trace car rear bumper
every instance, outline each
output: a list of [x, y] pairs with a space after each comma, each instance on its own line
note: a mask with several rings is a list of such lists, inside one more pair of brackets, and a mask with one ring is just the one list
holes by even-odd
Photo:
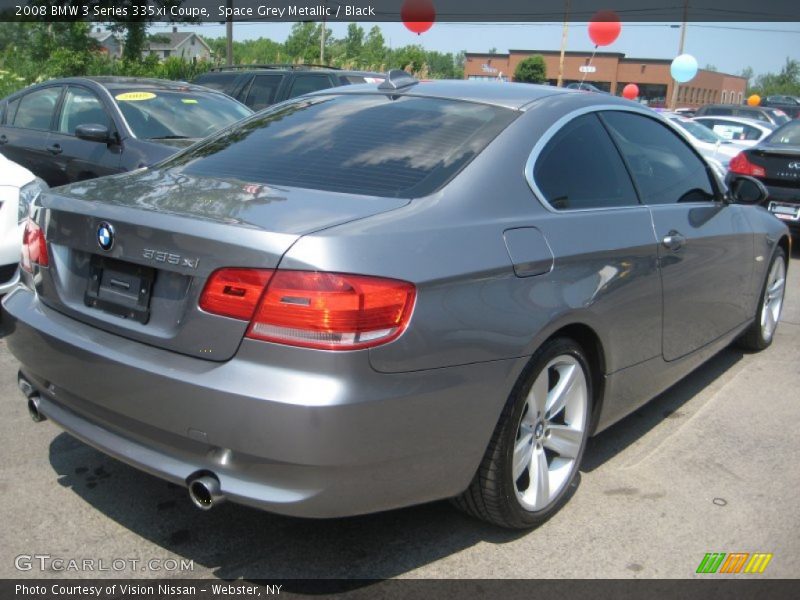
[[284, 514], [312, 517], [333, 517], [378, 511], [456, 495], [467, 487], [483, 454], [507, 394], [521, 369], [521, 360], [495, 361], [458, 367], [384, 375], [371, 369], [365, 352], [339, 353], [303, 350], [245, 340], [234, 359], [221, 363], [181, 355], [120, 337], [80, 323], [41, 304], [35, 294], [21, 285], [4, 298], [8, 349], [21, 361], [21, 373], [39, 391], [41, 412], [76, 437], [106, 453], [150, 473], [182, 485], [197, 472], [210, 471], [219, 478], [222, 493], [230, 500]]

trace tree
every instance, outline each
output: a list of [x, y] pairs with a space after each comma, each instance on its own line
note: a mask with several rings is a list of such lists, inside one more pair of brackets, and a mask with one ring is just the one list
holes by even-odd
[[363, 49], [365, 32], [361, 26], [356, 23], [350, 23], [348, 27], [347, 34], [344, 40], [344, 55], [347, 60], [360, 60]]
[[519, 82], [530, 83], [542, 83], [547, 81], [545, 59], [540, 55], [535, 55], [526, 58], [519, 63], [516, 68], [514, 74], [514, 80]]
[[366, 65], [370, 68], [377, 69], [381, 69], [385, 62], [387, 53], [384, 37], [383, 37], [379, 26], [375, 25], [370, 29], [363, 47], [363, 55]]
[[[284, 45], [286, 52], [291, 60], [302, 62], [311, 63], [319, 61], [320, 45], [323, 23], [318, 24], [313, 22], [298, 22], [293, 25], [290, 33]], [[335, 42], [330, 29], [326, 27], [326, 49], [334, 44]]]
[[718, 71], [717, 67], [714, 65], [709, 63], [705, 65], [704, 70], [709, 71], [715, 72]]

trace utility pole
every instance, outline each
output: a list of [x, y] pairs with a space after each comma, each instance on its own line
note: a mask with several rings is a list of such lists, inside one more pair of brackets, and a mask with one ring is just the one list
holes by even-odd
[[[688, 4], [688, 0], [685, 0], [684, 5], [683, 16], [678, 53], [678, 57], [684, 53], [684, 46], [687, 22]], [[678, 92], [680, 84], [674, 80], [671, 98], [669, 105], [669, 110], [675, 110], [677, 102]]]
[[[229, 67], [233, 65], [233, 21], [232, 16], [229, 16], [226, 21], [226, 65]], [[229, 15], [232, 14], [233, 0], [226, 0], [226, 5], [229, 10]]]
[[569, 0], [565, 0], [565, 12], [562, 31], [562, 36], [557, 83], [557, 87], [561, 87], [563, 84], [563, 73], [565, 53], [567, 42], [569, 22]]
[[320, 38], [320, 64], [324, 64], [325, 56], [326, 25], [327, 7], [327, 0], [326, 1], [324, 7], [322, 26]]

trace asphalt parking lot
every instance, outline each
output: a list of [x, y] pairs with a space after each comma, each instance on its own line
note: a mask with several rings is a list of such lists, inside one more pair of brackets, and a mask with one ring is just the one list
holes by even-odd
[[[16, 383], [17, 364], [0, 336], [0, 438], [4, 449], [0, 475], [0, 518], [3, 542], [0, 546], [0, 578], [59, 576], [278, 578], [356, 577], [363, 578], [543, 578], [598, 577], [691, 578], [706, 552], [767, 552], [775, 555], [762, 577], [800, 577], [800, 514], [797, 494], [800, 489], [800, 435], [800, 253], [796, 249], [790, 266], [785, 306], [774, 344], [766, 352], [750, 355], [730, 348], [640, 410], [592, 440], [584, 462], [579, 489], [568, 505], [545, 525], [530, 532], [507, 532], [468, 518], [444, 502], [358, 518], [318, 521], [281, 517], [226, 503], [206, 514], [192, 507], [185, 491], [118, 462], [69, 437], [50, 422], [32, 423]], [[102, 560], [107, 568], [119, 558], [129, 565], [119, 571], [62, 572], [33, 563], [30, 571], [19, 571], [14, 565], [19, 555], [48, 555], [53, 558]], [[191, 561], [193, 569], [163, 570], [173, 565], [168, 559]], [[160, 570], [141, 570], [149, 560], [159, 561]]]

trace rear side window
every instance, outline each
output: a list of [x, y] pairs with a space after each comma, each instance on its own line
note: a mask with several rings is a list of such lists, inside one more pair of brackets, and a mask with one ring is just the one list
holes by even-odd
[[292, 84], [288, 97], [291, 98], [316, 91], [329, 88], [333, 85], [327, 75], [297, 75]]
[[164, 168], [178, 167], [187, 174], [248, 182], [390, 197], [412, 197], [426, 195], [440, 188], [453, 177], [518, 115], [515, 111], [494, 106], [438, 99], [376, 95], [343, 95], [316, 97], [297, 101], [249, 119], [217, 138], [212, 138], [162, 164]]
[[535, 182], [549, 204], [559, 210], [589, 209], [637, 205], [638, 201], [633, 185], [621, 159], [608, 134], [595, 114], [588, 114], [576, 118], [563, 127], [545, 146], [536, 161], [533, 176]]
[[193, 83], [230, 94], [233, 90], [234, 83], [238, 75], [235, 71], [228, 73], [210, 73], [198, 76]]
[[713, 201], [715, 197], [707, 166], [680, 136], [666, 125], [646, 116], [620, 111], [603, 112], [603, 118], [627, 162], [645, 204], [666, 204], [680, 202], [700, 202]]
[[284, 76], [273, 74], [271, 75], [257, 75], [252, 82], [246, 98], [245, 104], [255, 111], [261, 110], [271, 105], [275, 102], [275, 98], [277, 90]]
[[49, 87], [29, 93], [22, 97], [14, 118], [13, 125], [17, 127], [41, 130], [49, 130], [55, 110], [57, 102], [62, 91], [62, 87]]

